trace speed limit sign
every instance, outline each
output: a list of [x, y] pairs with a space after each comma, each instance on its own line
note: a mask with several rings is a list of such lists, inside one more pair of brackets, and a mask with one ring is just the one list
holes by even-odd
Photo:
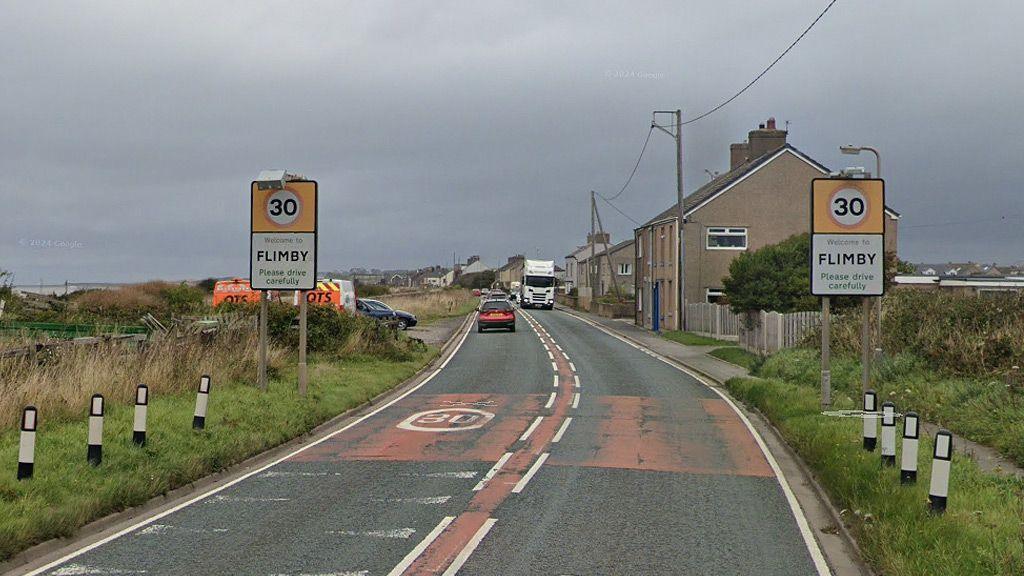
[[251, 245], [250, 282], [253, 290], [314, 290], [316, 285], [317, 211], [317, 183], [313, 181], [287, 181], [278, 189], [261, 189], [256, 181], [251, 185]]
[[879, 179], [816, 179], [812, 182], [811, 215], [811, 292], [818, 296], [879, 296], [884, 290], [884, 229], [885, 219], [884, 182]]

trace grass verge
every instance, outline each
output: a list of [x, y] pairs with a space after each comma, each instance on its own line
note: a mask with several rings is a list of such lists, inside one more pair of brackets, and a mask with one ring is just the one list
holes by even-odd
[[730, 346], [715, 349], [709, 352], [710, 355], [730, 363], [738, 365], [745, 368], [749, 371], [753, 371], [761, 362], [761, 358], [757, 355], [737, 346]]
[[[951, 475], [949, 508], [943, 516], [931, 516], [927, 511], [928, 484], [930, 471], [931, 438], [921, 438], [918, 483], [911, 487], [900, 486], [897, 468], [881, 468], [879, 454], [865, 452], [861, 447], [860, 420], [822, 417], [819, 413], [819, 397], [813, 389], [773, 379], [736, 378], [726, 384], [732, 395], [763, 413], [807, 463], [838, 506], [859, 543], [866, 560], [881, 574], [908, 576], [1023, 574], [1024, 566], [1024, 482], [981, 472], [971, 460], [955, 455]], [[840, 392], [835, 398], [836, 408], [856, 408], [854, 398]]]
[[206, 431], [191, 430], [195, 393], [153, 394], [149, 406], [147, 447], [138, 449], [131, 442], [133, 406], [123, 403], [109, 403], [105, 419], [103, 464], [97, 468], [86, 464], [86, 421], [41, 421], [37, 440], [35, 474], [32, 480], [19, 482], [14, 478], [19, 439], [16, 430], [0, 434], [0, 462], [6, 463], [0, 471], [0, 560], [5, 560], [20, 551], [51, 538], [69, 536], [86, 523], [106, 515], [143, 503], [151, 498], [208, 475], [299, 436], [336, 415], [361, 404], [412, 376], [438, 353], [433, 348], [400, 362], [362, 357], [314, 362], [310, 369], [309, 395], [303, 399], [296, 394], [294, 369], [283, 370], [281, 377], [271, 382], [265, 394], [250, 386], [212, 383]]
[[474, 310], [479, 302], [479, 298], [472, 296], [472, 291], [465, 289], [451, 289], [447, 290], [382, 296], [379, 299], [395, 309], [403, 310], [415, 315], [420, 323], [427, 324], [445, 318], [467, 315]]
[[[879, 394], [880, 400], [892, 400], [900, 411], [915, 410], [926, 421], [941, 425], [966, 438], [994, 448], [1020, 465], [1024, 465], [1024, 391], [1015, 390], [997, 378], [971, 378], [945, 375], [929, 368], [925, 361], [908, 354], [899, 354], [873, 365], [870, 384]], [[783, 350], [770, 357], [758, 371], [759, 375], [784, 380], [812, 389], [819, 385], [820, 373], [819, 352], [809, 349]], [[860, 393], [860, 362], [848, 357], [832, 357], [832, 388], [852, 396]]]
[[674, 330], [663, 330], [661, 333], [662, 337], [684, 345], [695, 346], [734, 346], [735, 343], [704, 336], [689, 332]]

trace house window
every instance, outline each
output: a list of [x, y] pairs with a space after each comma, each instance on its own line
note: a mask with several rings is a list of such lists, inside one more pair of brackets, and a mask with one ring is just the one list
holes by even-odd
[[712, 288], [708, 288], [706, 291], [706, 303], [719, 303], [723, 300], [725, 295], [723, 290], [719, 289]]
[[707, 232], [707, 241], [706, 246], [708, 250], [747, 250], [747, 228], [708, 227]]
[[618, 275], [625, 276], [630, 275], [632, 271], [630, 263], [620, 263], [618, 267]]

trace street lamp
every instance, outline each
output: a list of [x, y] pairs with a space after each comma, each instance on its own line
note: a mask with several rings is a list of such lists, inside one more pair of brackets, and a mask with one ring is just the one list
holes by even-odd
[[[839, 146], [841, 153], [848, 155], [858, 155], [865, 150], [875, 155], [876, 163], [875, 178], [882, 178], [880, 164], [880, 154], [876, 148], [868, 146], [856, 146], [850, 144], [843, 146]], [[881, 355], [882, 349], [882, 298], [877, 296], [875, 305], [877, 320], [877, 329], [878, 347], [876, 350], [876, 359]], [[866, 349], [862, 355], [863, 370], [862, 383], [865, 390], [867, 388], [868, 370], [867, 364], [868, 358]], [[865, 319], [865, 341], [868, 328], [868, 321]], [[865, 312], [867, 312], [867, 299], [865, 299]]]

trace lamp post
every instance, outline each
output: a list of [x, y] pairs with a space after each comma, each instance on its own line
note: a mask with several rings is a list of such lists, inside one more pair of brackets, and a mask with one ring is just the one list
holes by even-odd
[[[869, 317], [870, 305], [869, 300], [865, 297], [863, 309], [865, 317], [863, 323], [862, 378], [862, 389], [866, 391], [869, 385], [869, 365], [870, 361], [869, 344], [870, 322]], [[875, 178], [881, 178], [880, 155], [876, 148], [865, 146], [844, 145], [839, 147], [842, 153], [848, 155], [858, 155], [865, 150], [874, 154], [876, 161]], [[876, 327], [878, 350], [881, 351], [882, 333], [881, 321], [882, 313], [882, 297], [876, 297], [875, 302], [877, 322]]]

